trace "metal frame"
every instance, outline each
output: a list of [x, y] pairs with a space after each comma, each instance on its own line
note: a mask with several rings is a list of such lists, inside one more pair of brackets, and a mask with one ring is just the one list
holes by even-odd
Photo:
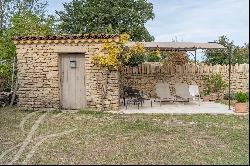
[[229, 92], [229, 110], [231, 110], [231, 96], [230, 98], [231, 94], [231, 61], [232, 51], [232, 47], [230, 47], [230, 52], [228, 57], [229, 59], [229, 81], [228, 79], [229, 83], [229, 90], [228, 88]]

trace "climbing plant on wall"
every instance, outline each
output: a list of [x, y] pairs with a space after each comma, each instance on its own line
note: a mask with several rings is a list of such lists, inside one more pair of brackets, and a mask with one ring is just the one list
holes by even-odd
[[92, 62], [97, 65], [108, 68], [109, 69], [117, 69], [122, 66], [129, 66], [133, 67], [143, 63], [143, 62], [147, 61], [151, 62], [155, 62], [160, 60], [160, 54], [158, 50], [156, 51], [146, 51], [143, 45], [144, 44], [139, 43], [139, 42], [127, 48], [124, 47], [124, 45], [128, 40], [128, 36], [126, 35], [122, 35], [122, 37], [121, 42], [117, 43], [111, 43], [104, 41], [103, 47], [104, 51], [104, 53], [100, 53], [93, 56]]
[[130, 36], [126, 34], [122, 34], [121, 33], [120, 38], [118, 43], [108, 42], [106, 39], [104, 42], [103, 46], [102, 46], [104, 51], [97, 54], [93, 56], [92, 61], [93, 63], [102, 67], [105, 67], [111, 70], [115, 69], [116, 71], [122, 64], [121, 60], [120, 62], [121, 56], [121, 54], [123, 51], [124, 44], [128, 42], [129, 37]]

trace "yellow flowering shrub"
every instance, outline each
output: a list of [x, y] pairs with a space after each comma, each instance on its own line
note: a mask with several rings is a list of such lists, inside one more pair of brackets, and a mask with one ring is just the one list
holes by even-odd
[[143, 44], [138, 42], [132, 46], [127, 49], [122, 49], [125, 47], [123, 47], [126, 42], [128, 42], [129, 36], [126, 34], [121, 34], [118, 43], [108, 42], [108, 40], [104, 40], [103, 49], [104, 51], [98, 54], [94, 55], [92, 59], [92, 63], [93, 63], [100, 66], [105, 67], [109, 69], [114, 69], [118, 70], [119, 66], [123, 65], [128, 66], [136, 66], [146, 61], [151, 62], [159, 62], [161, 59], [161, 53], [159, 49], [158, 49], [154, 51], [146, 51]]
[[119, 60], [119, 56], [121, 53], [123, 49], [124, 48], [122, 48], [125, 43], [128, 42], [129, 36], [126, 34], [121, 34], [120, 37], [119, 43], [113, 43], [109, 42], [106, 40], [103, 45], [104, 52], [94, 55], [92, 59], [92, 63], [99, 65], [103, 67], [106, 67], [110, 69], [116, 69], [116, 71], [121, 64], [121, 63]]
[[129, 39], [129, 35], [127, 34], [121, 34], [120, 36], [119, 43], [122, 44], [126, 44], [127, 43]]
[[138, 43], [136, 43], [136, 44], [128, 48], [128, 50], [126, 50], [123, 56], [122, 60], [124, 65], [131, 66], [137, 66], [139, 64], [143, 63], [145, 59], [145, 49], [143, 45], [144, 44]]
[[154, 50], [155, 55], [159, 57], [161, 56], [161, 53], [159, 49], [158, 48], [155, 52]]

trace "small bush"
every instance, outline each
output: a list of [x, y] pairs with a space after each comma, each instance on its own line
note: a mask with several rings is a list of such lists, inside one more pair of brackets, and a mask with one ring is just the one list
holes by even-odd
[[235, 94], [235, 99], [238, 101], [236, 102], [244, 103], [248, 100], [248, 96], [247, 93], [241, 92], [239, 92]]
[[161, 60], [161, 58], [160, 51], [149, 51], [146, 55], [145, 61], [146, 60], [148, 62], [160, 62]]
[[143, 61], [144, 63], [146, 58], [145, 55], [145, 50], [143, 45], [139, 43], [136, 43], [135, 45], [128, 48], [128, 50], [125, 50], [123, 53], [123, 55], [121, 59], [122, 64], [126, 65], [124, 66], [129, 66], [133, 67], [138, 66], [138, 65], [143, 63]]
[[145, 63], [145, 58], [144, 54], [138, 53], [137, 54], [133, 54], [128, 58], [127, 62], [123, 63], [127, 66], [129, 66], [133, 67], [138, 66], [138, 65], [143, 63], [144, 61]]
[[205, 95], [210, 95], [212, 93], [216, 93], [223, 92], [224, 89], [228, 86], [220, 74], [213, 74], [209, 75], [204, 75], [202, 78], [205, 84], [205, 88], [204, 91]]

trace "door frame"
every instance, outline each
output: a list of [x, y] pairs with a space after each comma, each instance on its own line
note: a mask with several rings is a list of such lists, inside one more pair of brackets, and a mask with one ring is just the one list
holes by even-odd
[[83, 73], [84, 77], [85, 82], [84, 80], [85, 85], [83, 85], [85, 89], [85, 93], [86, 99], [85, 97], [86, 103], [85, 107], [87, 107], [87, 101], [86, 90], [87, 92], [86, 88], [86, 56], [85, 52], [75, 52], [74, 49], [70, 52], [67, 51], [58, 53], [58, 64], [59, 64], [58, 66], [59, 70], [58, 75], [59, 81], [58, 79], [59, 83], [59, 109], [64, 109], [62, 105], [62, 100], [63, 94], [62, 89], [63, 83], [62, 85], [61, 74], [62, 71], [61, 66], [62, 60], [62, 56], [64, 56], [68, 54], [75, 54], [82, 57], [83, 58], [85, 58], [84, 61], [84, 69]]

